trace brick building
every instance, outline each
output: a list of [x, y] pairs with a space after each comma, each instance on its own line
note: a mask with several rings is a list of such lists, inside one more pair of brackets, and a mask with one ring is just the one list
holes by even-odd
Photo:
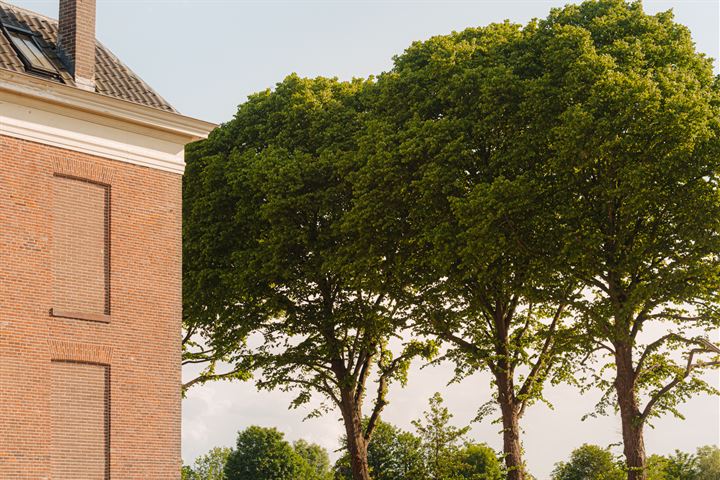
[[95, 0], [59, 0], [59, 22], [0, 1], [0, 479], [104, 480], [109, 479], [178, 479], [180, 464], [181, 184], [184, 144], [206, 136], [214, 125], [182, 116], [95, 39]]

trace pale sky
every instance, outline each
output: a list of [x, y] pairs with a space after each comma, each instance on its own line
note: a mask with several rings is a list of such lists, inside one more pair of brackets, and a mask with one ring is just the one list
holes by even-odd
[[[400, 53], [413, 41], [506, 19], [523, 24], [534, 17], [545, 17], [550, 8], [570, 3], [565, 0], [450, 0], [446, 1], [372, 0], [98, 0], [98, 38], [184, 114], [219, 123], [231, 119], [237, 107], [251, 93], [273, 86], [291, 72], [304, 76], [365, 77], [391, 68], [392, 56]], [[276, 426], [291, 440], [302, 438], [319, 443], [331, 451], [336, 449], [342, 428], [335, 415], [303, 422], [306, 411], [290, 411], [286, 408], [292, 396], [278, 392], [256, 392], [251, 383], [216, 383], [192, 389], [183, 405], [183, 457], [186, 464], [215, 445], [233, 446], [237, 431], [251, 425]], [[570, 387], [548, 388], [547, 395], [556, 408], [539, 405], [529, 409], [523, 421], [525, 432], [524, 443], [530, 470], [539, 480], [547, 479], [555, 462], [566, 459], [572, 449], [586, 442], [607, 446], [621, 442], [619, 419], [610, 417], [579, 422], [598, 398], [597, 391], [582, 396]], [[412, 420], [420, 417], [432, 393], [441, 391], [458, 424], [470, 422], [478, 407], [490, 398], [488, 377], [481, 373], [459, 384], [445, 385], [453, 373], [450, 365], [413, 370], [407, 389], [393, 388], [383, 419], [410, 430]], [[720, 400], [700, 395], [681, 408], [687, 419], [683, 422], [669, 417], [657, 422], [646, 436], [648, 452], [666, 454], [677, 448], [689, 452], [702, 445], [720, 443]], [[717, 59], [720, 48], [720, 0], [645, 0], [646, 10], [651, 13], [672, 8], [678, 21], [690, 27], [699, 50]], [[501, 446], [500, 426], [487, 423], [473, 425], [472, 435], [476, 441], [486, 442], [498, 450]], [[56, 18], [57, 0], [9, 0], [15, 4]], [[720, 387], [718, 374], [709, 377]]]

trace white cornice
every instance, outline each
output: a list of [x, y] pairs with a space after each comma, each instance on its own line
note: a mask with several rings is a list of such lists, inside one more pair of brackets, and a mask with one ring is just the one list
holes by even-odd
[[[38, 110], [23, 110], [29, 114], [26, 118], [19, 117], [10, 112], [4, 112], [5, 108], [0, 108], [0, 134], [21, 139], [96, 156], [181, 174], [184, 170], [183, 145], [179, 143], [175, 144], [116, 130], [110, 127], [94, 125]], [[0, 95], [0, 107], [7, 107], [9, 104], [3, 102]]]
[[187, 143], [204, 138], [218, 125], [170, 112], [138, 104], [93, 92], [89, 92], [73, 87], [29, 75], [0, 68], [0, 91], [23, 96], [72, 109], [110, 118], [116, 121], [120, 121], [184, 137]]
[[216, 125], [173, 113], [139, 105], [18, 73], [0, 69], [0, 134], [79, 152], [180, 174], [184, 171], [184, 148], [187, 143], [206, 137]]

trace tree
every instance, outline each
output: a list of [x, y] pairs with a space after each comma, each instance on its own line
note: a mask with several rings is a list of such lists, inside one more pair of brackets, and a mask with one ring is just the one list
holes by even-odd
[[293, 449], [289, 442], [284, 439], [284, 435], [274, 428], [265, 428], [252, 426], [238, 433], [236, 448], [228, 456], [225, 468], [225, 474], [228, 480], [301, 480], [307, 464]]
[[424, 412], [424, 419], [412, 421], [421, 440], [427, 464], [427, 478], [434, 480], [447, 480], [456, 478], [457, 472], [461, 471], [460, 454], [462, 446], [466, 441], [466, 437], [469, 427], [458, 428], [449, 424], [453, 416], [443, 404], [443, 399], [439, 393], [435, 393], [429, 402], [429, 411]]
[[667, 477], [666, 472], [669, 462], [668, 458], [660, 455], [655, 454], [651, 455], [647, 458], [647, 480], [672, 480]]
[[696, 480], [698, 477], [697, 458], [692, 454], [676, 450], [673, 455], [668, 456], [664, 471], [666, 478], [674, 480]]
[[621, 480], [626, 477], [623, 469], [618, 464], [610, 451], [598, 446], [586, 444], [572, 451], [570, 460], [566, 463], [562, 462], [556, 465], [552, 475], [552, 480]]
[[546, 102], [525, 103], [524, 96], [527, 56], [534, 54], [526, 46], [536, 27], [532, 24], [525, 28], [505, 22], [415, 43], [395, 60], [393, 71], [379, 77], [376, 113], [360, 143], [362, 155], [369, 159], [353, 181], [360, 193], [353, 211], [354, 221], [374, 230], [379, 237], [400, 238], [399, 247], [407, 251], [403, 268], [416, 302], [415, 328], [419, 334], [438, 336], [449, 348], [444, 358], [454, 361], [458, 380], [483, 368], [491, 371], [495, 400], [481, 407], [479, 418], [500, 406], [505, 461], [510, 480], [525, 479], [520, 422], [527, 408], [542, 399], [545, 381], [571, 380], [569, 356], [575, 345], [568, 307], [577, 294], [573, 279], [559, 273], [561, 244], [555, 228], [555, 201], [545, 178], [543, 139], [547, 132], [541, 126], [527, 123], [531, 110], [546, 110]]
[[331, 469], [329, 456], [327, 451], [319, 445], [311, 443], [301, 439], [293, 443], [293, 447], [295, 451], [306, 463], [306, 467], [300, 476], [305, 480], [332, 480], [333, 477]]
[[[394, 239], [379, 238], [361, 225], [346, 223], [346, 215], [356, 198], [348, 178], [358, 166], [356, 134], [364, 128], [365, 97], [370, 94], [372, 83], [359, 80], [348, 82], [326, 79], [307, 80], [292, 75], [275, 88], [252, 96], [240, 106], [234, 120], [214, 131], [208, 140], [189, 152], [185, 188], [185, 313], [202, 333], [209, 348], [231, 358], [239, 371], [256, 371], [259, 388], [297, 391], [294, 408], [307, 403], [317, 394], [325, 401], [311, 416], [338, 409], [343, 421], [355, 480], [368, 480], [367, 447], [387, 400], [388, 385], [394, 381], [404, 382], [409, 363], [416, 355], [432, 356], [434, 345], [410, 340], [398, 353], [392, 353], [388, 342], [405, 330], [407, 311], [402, 287], [394, 270], [398, 261]], [[377, 382], [366, 427], [362, 426], [363, 408], [372, 378]], [[251, 335], [262, 340], [251, 345], [247, 340]]]
[[717, 445], [711, 446], [710, 445], [698, 448], [696, 456], [697, 460], [697, 480], [714, 480], [720, 478], [720, 449]]
[[[646, 457], [643, 431], [649, 421], [668, 412], [680, 416], [678, 405], [699, 392], [717, 393], [700, 376], [705, 369], [719, 366], [718, 349], [696, 332], [711, 333], [718, 325], [718, 293], [720, 289], [720, 205], [718, 187], [720, 180], [719, 91], [711, 60], [696, 52], [689, 30], [673, 21], [672, 12], [645, 15], [640, 2], [601, 0], [554, 10], [547, 19], [538, 23], [527, 43], [525, 102], [548, 107], [531, 111], [528, 122], [548, 132], [538, 150], [548, 154], [546, 178], [555, 184], [556, 228], [563, 233], [562, 251], [567, 273], [582, 283], [585, 294], [572, 304], [586, 327], [589, 350], [595, 350], [609, 361], [594, 380], [607, 392], [596, 413], [619, 408], [626, 466], [629, 480], [646, 479]], [[653, 323], [666, 332], [650, 338]]]
[[232, 449], [225, 447], [215, 447], [205, 454], [198, 457], [191, 467], [184, 467], [186, 471], [187, 480], [226, 480], [225, 471], [225, 466], [232, 451]]
[[[368, 460], [373, 480], [407, 480], [428, 479], [451, 480], [500, 480], [504, 478], [504, 473], [495, 451], [486, 445], [467, 443], [465, 437], [468, 428], [458, 428], [449, 424], [452, 416], [442, 404], [441, 396], [437, 395], [431, 399], [430, 411], [426, 412], [424, 420], [414, 421], [419, 435], [404, 431], [386, 422], [379, 422], [368, 448]], [[337, 460], [334, 468], [336, 480], [349, 480], [352, 476], [347, 454]]]
[[469, 480], [503, 480], [505, 477], [505, 473], [495, 451], [485, 444], [468, 444], [458, 452], [460, 467], [459, 474], [459, 478]]
[[196, 480], [195, 474], [191, 466], [183, 465], [181, 468], [181, 480]]
[[[234, 330], [236, 337], [232, 339], [226, 337], [221, 341], [214, 341], [211, 337], [213, 331], [207, 324], [220, 313], [209, 308], [212, 297], [219, 285], [217, 268], [202, 268], [206, 265], [218, 266], [213, 263], [221, 258], [217, 251], [204, 251], [205, 256], [197, 257], [204, 249], [196, 244], [199, 229], [194, 219], [201, 218], [198, 204], [204, 186], [200, 184], [198, 178], [205, 164], [197, 160], [192, 161], [183, 180], [183, 305], [182, 366], [201, 369], [198, 373], [182, 384], [183, 395], [193, 386], [216, 380], [249, 380], [252, 376], [244, 364], [236, 362], [233, 366], [233, 358], [237, 351], [236, 345], [243, 342], [247, 332]], [[186, 146], [186, 158], [189, 163], [192, 159], [200, 159], [214, 155], [219, 148], [218, 143], [222, 143], [225, 149], [230, 147], [226, 140], [196, 142]], [[222, 131], [218, 131], [211, 136], [216, 138], [221, 136]], [[211, 246], [216, 249], [228, 246], [216, 244]], [[209, 228], [210, 224], [204, 224], [203, 228]], [[219, 307], [216, 302], [213, 307]]]
[[[371, 441], [368, 446], [368, 462], [373, 480], [408, 480], [426, 478], [425, 461], [420, 438], [409, 432], [404, 431], [386, 422], [379, 421]], [[346, 454], [339, 458], [334, 467], [336, 480], [349, 480], [353, 477], [349, 458]], [[345, 444], [344, 437], [340, 443]]]

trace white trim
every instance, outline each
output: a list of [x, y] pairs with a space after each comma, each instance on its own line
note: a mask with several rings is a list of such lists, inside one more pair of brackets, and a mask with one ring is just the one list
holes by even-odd
[[174, 137], [158, 138], [143, 132], [120, 128], [124, 124], [120, 123], [114, 126], [93, 121], [92, 117], [84, 119], [65, 115], [50, 108], [46, 110], [38, 107], [35, 102], [24, 103], [21, 97], [4, 95], [0, 91], [0, 134], [88, 154], [162, 170], [180, 174], [184, 172], [184, 145], [187, 137]]
[[0, 69], [0, 91], [28, 97], [72, 109], [87, 112], [121, 121], [186, 137], [187, 143], [204, 138], [218, 125], [188, 117], [175, 113], [146, 106], [69, 86], [30, 75], [4, 69]]

